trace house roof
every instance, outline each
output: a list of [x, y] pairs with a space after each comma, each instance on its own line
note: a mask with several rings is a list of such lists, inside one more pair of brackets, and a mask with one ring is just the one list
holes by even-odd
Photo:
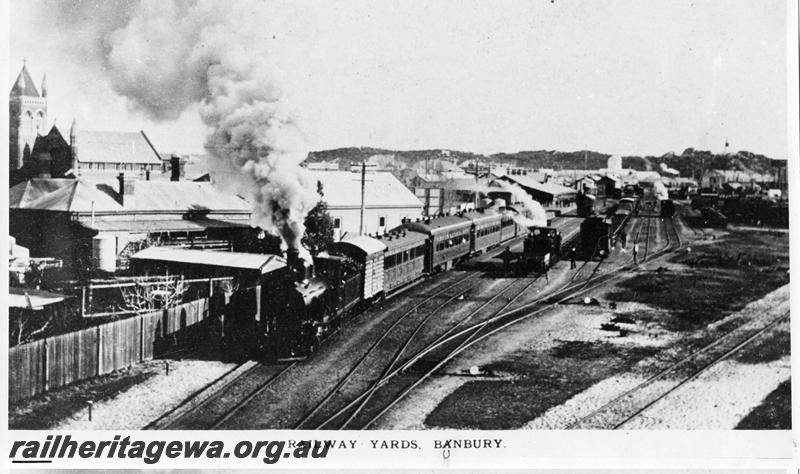
[[139, 220], [96, 220], [92, 223], [82, 222], [82, 226], [90, 229], [107, 232], [119, 232], [123, 231], [134, 232], [145, 232], [170, 231], [175, 232], [204, 230], [215, 228], [250, 227], [249, 220], [242, 219], [234, 220], [202, 219], [157, 219]]
[[39, 290], [28, 288], [9, 287], [8, 304], [8, 308], [24, 308], [37, 310], [41, 309], [45, 306], [61, 302], [68, 298], [72, 298], [70, 296]]
[[502, 178], [503, 179], [515, 182], [521, 186], [525, 187], [556, 196], [574, 194], [578, 192], [574, 189], [552, 183], [541, 183], [530, 177], [517, 175], [507, 175]]
[[[422, 204], [418, 198], [390, 172], [369, 172], [366, 174], [364, 199], [367, 208], [373, 208], [410, 207], [422, 209]], [[361, 172], [339, 171], [308, 171], [317, 180], [322, 183], [324, 196], [323, 200], [328, 204], [329, 208], [361, 208]]]
[[278, 255], [234, 252], [227, 252], [154, 246], [140, 251], [129, 258], [136, 260], [161, 261], [222, 267], [249, 270], [260, 270], [261, 274], [269, 273], [286, 267], [286, 260]]
[[159, 165], [163, 162], [143, 131], [137, 132], [125, 132], [78, 130], [75, 135], [76, 152], [77, 160], [83, 163], [110, 163], [133, 164], [148, 164]]
[[24, 64], [23, 66], [13, 86], [12, 85], [11, 95], [16, 95], [40, 97], [39, 91], [37, 89], [34, 82], [29, 73], [26, 66]]
[[32, 209], [54, 211], [89, 213], [115, 212], [117, 213], [159, 211], [172, 212], [204, 211], [215, 212], [225, 211], [237, 213], [251, 213], [251, 206], [243, 198], [217, 190], [210, 182], [134, 181], [135, 199], [123, 200], [124, 206], [120, 201], [117, 180], [59, 179], [39, 178], [20, 183], [10, 189], [9, 208], [14, 209]]

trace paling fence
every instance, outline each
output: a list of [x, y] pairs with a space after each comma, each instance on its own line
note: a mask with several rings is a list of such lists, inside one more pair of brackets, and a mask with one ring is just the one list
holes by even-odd
[[157, 354], [156, 345], [165, 338], [209, 318], [209, 298], [201, 298], [169, 309], [155, 311], [81, 330], [52, 337], [13, 347], [9, 351], [9, 399], [12, 403], [77, 381], [104, 374], [151, 359]]

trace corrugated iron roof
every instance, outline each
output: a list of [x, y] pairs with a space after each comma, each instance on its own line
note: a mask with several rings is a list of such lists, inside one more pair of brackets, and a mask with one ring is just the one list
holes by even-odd
[[21, 183], [11, 188], [9, 206], [13, 209], [31, 209], [72, 212], [138, 212], [153, 211], [194, 212], [198, 213], [228, 211], [239, 213], [249, 213], [252, 207], [241, 197], [218, 190], [209, 182], [134, 181], [134, 199], [120, 199], [117, 180], [57, 179], [38, 178]]
[[248, 220], [243, 220], [238, 221], [228, 220], [206, 219], [190, 220], [166, 219], [168, 220], [123, 220], [121, 221], [97, 220], [93, 223], [81, 223], [84, 227], [104, 232], [125, 231], [143, 232], [154, 231], [176, 231], [174, 232], [203, 230], [213, 228], [249, 227]]
[[157, 152], [152, 146], [143, 131], [137, 132], [125, 132], [78, 130], [75, 137], [77, 161], [84, 163], [113, 163], [136, 164], [148, 164], [161, 165], [161, 160]]
[[503, 179], [509, 180], [513, 181], [522, 186], [556, 196], [574, 194], [578, 192], [574, 189], [552, 183], [541, 183], [527, 176], [511, 175], [506, 175]]
[[[388, 172], [367, 172], [365, 182], [365, 195], [364, 200], [367, 208], [400, 207], [410, 207], [422, 209], [422, 203], [414, 194], [393, 175]], [[324, 199], [330, 209], [341, 208], [361, 208], [361, 172], [337, 171], [309, 171], [315, 179], [321, 182], [323, 186]]]
[[269, 273], [286, 267], [285, 259], [277, 255], [234, 252], [227, 252], [204, 250], [174, 248], [168, 247], [149, 247], [131, 256], [131, 259], [138, 260], [161, 261], [214, 266], [239, 269], [254, 270], [260, 270], [261, 274]]
[[68, 298], [71, 298], [71, 296], [54, 293], [28, 288], [9, 287], [8, 307], [15, 308], [41, 309], [45, 306], [61, 302]]

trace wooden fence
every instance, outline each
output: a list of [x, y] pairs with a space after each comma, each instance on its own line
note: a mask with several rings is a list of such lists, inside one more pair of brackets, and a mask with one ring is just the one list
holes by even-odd
[[203, 298], [168, 309], [140, 315], [14, 347], [9, 350], [9, 400], [13, 402], [85, 379], [104, 374], [154, 358], [156, 343], [167, 336], [198, 323], [209, 317], [208, 298]]

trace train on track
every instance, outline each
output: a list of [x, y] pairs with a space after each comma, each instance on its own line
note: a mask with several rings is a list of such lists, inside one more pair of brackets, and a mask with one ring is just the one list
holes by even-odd
[[550, 227], [531, 227], [529, 230], [529, 235], [525, 238], [523, 246], [523, 255], [520, 263], [523, 270], [531, 269], [538, 272], [543, 272], [556, 263], [561, 257], [562, 235], [556, 228]]
[[276, 343], [285, 347], [279, 352], [296, 356], [313, 352], [321, 341], [336, 328], [344, 316], [359, 311], [428, 275], [450, 269], [460, 262], [524, 235], [527, 260], [533, 268], [540, 269], [555, 262], [560, 252], [561, 235], [555, 228], [544, 227], [527, 229], [515, 222], [508, 212], [489, 209], [404, 222], [401, 226], [385, 234], [373, 237], [359, 236], [337, 242], [331, 245], [326, 253], [315, 257], [312, 263], [303, 261], [296, 250], [287, 250], [287, 270], [283, 276], [269, 283], [270, 291], [262, 291], [261, 312], [256, 332], [262, 335], [260, 344], [274, 347]]
[[589, 217], [596, 213], [597, 200], [595, 195], [579, 192], [576, 196], [576, 212], [578, 217]]

